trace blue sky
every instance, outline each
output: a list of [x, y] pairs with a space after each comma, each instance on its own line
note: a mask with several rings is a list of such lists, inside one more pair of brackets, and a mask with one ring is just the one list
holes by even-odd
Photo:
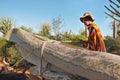
[[18, 27], [22, 25], [32, 28], [33, 30], [37, 32], [40, 28], [40, 24], [43, 22], [47, 22], [51, 24], [52, 23], [52, 19], [55, 18], [59, 17], [64, 20], [63, 21], [64, 27], [62, 27], [62, 30], [65, 31], [71, 30], [75, 33], [79, 33], [77, 32], [81, 29], [84, 29], [84, 24], [80, 22], [79, 18], [83, 15], [84, 12], [91, 12], [94, 18], [95, 18], [95, 22], [99, 27], [100, 28], [103, 35], [104, 36], [108, 35], [112, 35], [112, 30], [110, 26], [111, 19], [110, 18], [106, 18], [106, 14], [105, 16], [104, 12], [107, 11], [104, 7], [104, 5], [109, 5], [109, 1], [107, 0], [0, 0], [0, 17], [4, 16], [8, 18], [11, 18], [16, 25]]

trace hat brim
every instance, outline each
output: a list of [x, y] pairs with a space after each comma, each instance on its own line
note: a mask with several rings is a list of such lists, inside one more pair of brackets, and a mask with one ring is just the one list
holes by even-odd
[[83, 22], [83, 19], [87, 18], [91, 21], [94, 22], [92, 21], [96, 20], [89, 15], [88, 16], [84, 16], [80, 17], [80, 21]]

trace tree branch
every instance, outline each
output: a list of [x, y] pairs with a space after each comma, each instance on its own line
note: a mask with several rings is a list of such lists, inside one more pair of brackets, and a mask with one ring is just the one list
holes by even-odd
[[104, 13], [117, 21], [120, 22], [120, 20], [115, 18], [115, 17], [105, 12]]
[[114, 12], [106, 6], [104, 7], [113, 14], [115, 14], [115, 12]]
[[120, 0], [116, 0], [119, 2], [120, 4]]
[[111, 5], [110, 6], [115, 12], [114, 11], [115, 15], [117, 15], [119, 18], [120, 16], [120, 12]]
[[[120, 6], [111, 0], [108, 1], [113, 4], [118, 8], [120, 8]], [[119, 2], [120, 4], [120, 0], [116, 0]]]

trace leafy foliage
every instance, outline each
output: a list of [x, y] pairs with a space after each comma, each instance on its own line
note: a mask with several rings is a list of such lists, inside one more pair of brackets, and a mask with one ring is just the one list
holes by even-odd
[[63, 32], [62, 37], [61, 41], [62, 40], [63, 41], [67, 41], [72, 40], [72, 36], [73, 34], [71, 30], [69, 31]]
[[61, 40], [59, 39], [60, 37], [60, 32], [61, 26], [60, 26], [63, 21], [63, 19], [62, 21], [60, 17], [56, 18], [57, 19], [53, 18], [52, 21], [52, 29], [55, 35], [55, 40]]
[[108, 36], [107, 35], [105, 39], [105, 43], [107, 51], [108, 52], [118, 54], [120, 55], [120, 36], [115, 39], [111, 38], [113, 37]]
[[51, 31], [51, 25], [49, 23], [43, 22], [45, 23], [42, 23], [40, 32], [38, 33], [41, 35], [49, 38], [51, 34], [50, 35]]
[[21, 55], [16, 49], [14, 43], [8, 41], [4, 39], [0, 38], [0, 56], [1, 58], [6, 57], [8, 62], [12, 64], [17, 62], [21, 57]]
[[0, 20], [0, 32], [2, 32], [4, 36], [10, 29], [12, 29], [13, 25], [13, 23], [11, 19], [4, 17], [3, 16]]
[[28, 32], [32, 33], [32, 29], [30, 28], [24, 27], [26, 26], [21, 26], [20, 28]]

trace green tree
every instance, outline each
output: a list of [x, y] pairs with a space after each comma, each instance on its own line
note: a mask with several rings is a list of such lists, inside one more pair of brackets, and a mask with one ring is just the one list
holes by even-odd
[[105, 43], [107, 51], [108, 52], [115, 54], [120, 55], [120, 37], [118, 37], [115, 39], [110, 36], [106, 36], [105, 39]]
[[69, 41], [73, 38], [72, 37], [73, 34], [71, 30], [69, 31], [67, 31], [62, 34], [63, 35], [63, 39], [61, 40], [65, 41]]
[[51, 34], [51, 25], [49, 23], [45, 22], [41, 24], [43, 25], [40, 26], [40, 28], [41, 29], [39, 33], [41, 35], [49, 38]]
[[63, 20], [62, 21], [60, 17], [57, 18], [55, 19], [54, 17], [52, 20], [52, 29], [55, 35], [55, 40], [59, 40], [60, 36], [61, 22], [62, 24]]
[[10, 62], [8, 63], [13, 64], [20, 60], [22, 56], [21, 55], [17, 50], [15, 47], [15, 44], [6, 40], [2, 38], [0, 38], [0, 58], [4, 58], [4, 56], [7, 60], [7, 62]]
[[0, 31], [3, 35], [4, 36], [8, 31], [12, 29], [13, 25], [14, 25], [11, 19], [10, 18], [2, 17], [0, 20]]
[[21, 26], [20, 28], [28, 32], [32, 33], [33, 29], [32, 31], [32, 28], [28, 28], [24, 26]]

